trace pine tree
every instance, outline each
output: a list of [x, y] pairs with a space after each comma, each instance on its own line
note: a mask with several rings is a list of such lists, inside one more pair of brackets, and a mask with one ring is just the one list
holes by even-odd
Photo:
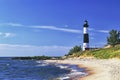
[[108, 39], [107, 40], [108, 44], [114, 47], [115, 45], [120, 43], [119, 34], [120, 33], [116, 30], [112, 30], [109, 32], [110, 36], [106, 38]]

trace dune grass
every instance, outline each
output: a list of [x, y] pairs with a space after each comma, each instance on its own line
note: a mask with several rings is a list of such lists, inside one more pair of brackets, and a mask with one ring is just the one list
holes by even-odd
[[104, 48], [95, 50], [83, 51], [75, 53], [72, 55], [69, 56], [72, 57], [78, 57], [82, 56], [85, 57], [89, 57], [89, 56], [101, 59], [105, 59], [114, 58], [120, 58], [120, 46], [114, 46], [116, 47]]

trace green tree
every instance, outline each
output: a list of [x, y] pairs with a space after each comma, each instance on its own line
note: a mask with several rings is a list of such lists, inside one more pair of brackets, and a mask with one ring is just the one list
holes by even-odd
[[120, 33], [116, 30], [112, 30], [109, 32], [110, 36], [108, 37], [107, 38], [107, 43], [112, 46], [114, 47], [115, 45], [120, 43], [119, 34]]
[[120, 30], [118, 33], [119, 43], [120, 45]]
[[81, 46], [76, 46], [78, 45], [75, 46], [72, 48], [70, 50], [68, 54], [68, 55], [72, 55], [74, 53], [78, 52], [82, 50]]

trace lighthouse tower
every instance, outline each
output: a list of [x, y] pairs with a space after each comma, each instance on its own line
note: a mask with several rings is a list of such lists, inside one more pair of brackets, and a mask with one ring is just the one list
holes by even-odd
[[89, 24], [88, 26], [88, 21], [86, 19], [83, 26], [83, 31], [84, 35], [82, 36], [84, 36], [83, 41], [83, 51], [90, 49], [89, 48], [89, 39], [88, 28]]

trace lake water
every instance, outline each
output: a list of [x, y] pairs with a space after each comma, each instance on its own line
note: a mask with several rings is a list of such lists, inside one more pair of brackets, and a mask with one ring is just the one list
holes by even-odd
[[56, 79], [61, 80], [70, 80], [66, 78], [71, 78], [73, 79], [74, 77], [74, 80], [76, 79], [77, 80], [78, 77], [81, 76], [86, 76], [87, 74], [83, 68], [78, 68], [77, 65], [60, 64], [53, 64], [47, 63], [43, 61], [33, 60], [13, 60], [10, 58], [2, 58], [1, 56], [0, 61], [0, 80], [58, 80]]

